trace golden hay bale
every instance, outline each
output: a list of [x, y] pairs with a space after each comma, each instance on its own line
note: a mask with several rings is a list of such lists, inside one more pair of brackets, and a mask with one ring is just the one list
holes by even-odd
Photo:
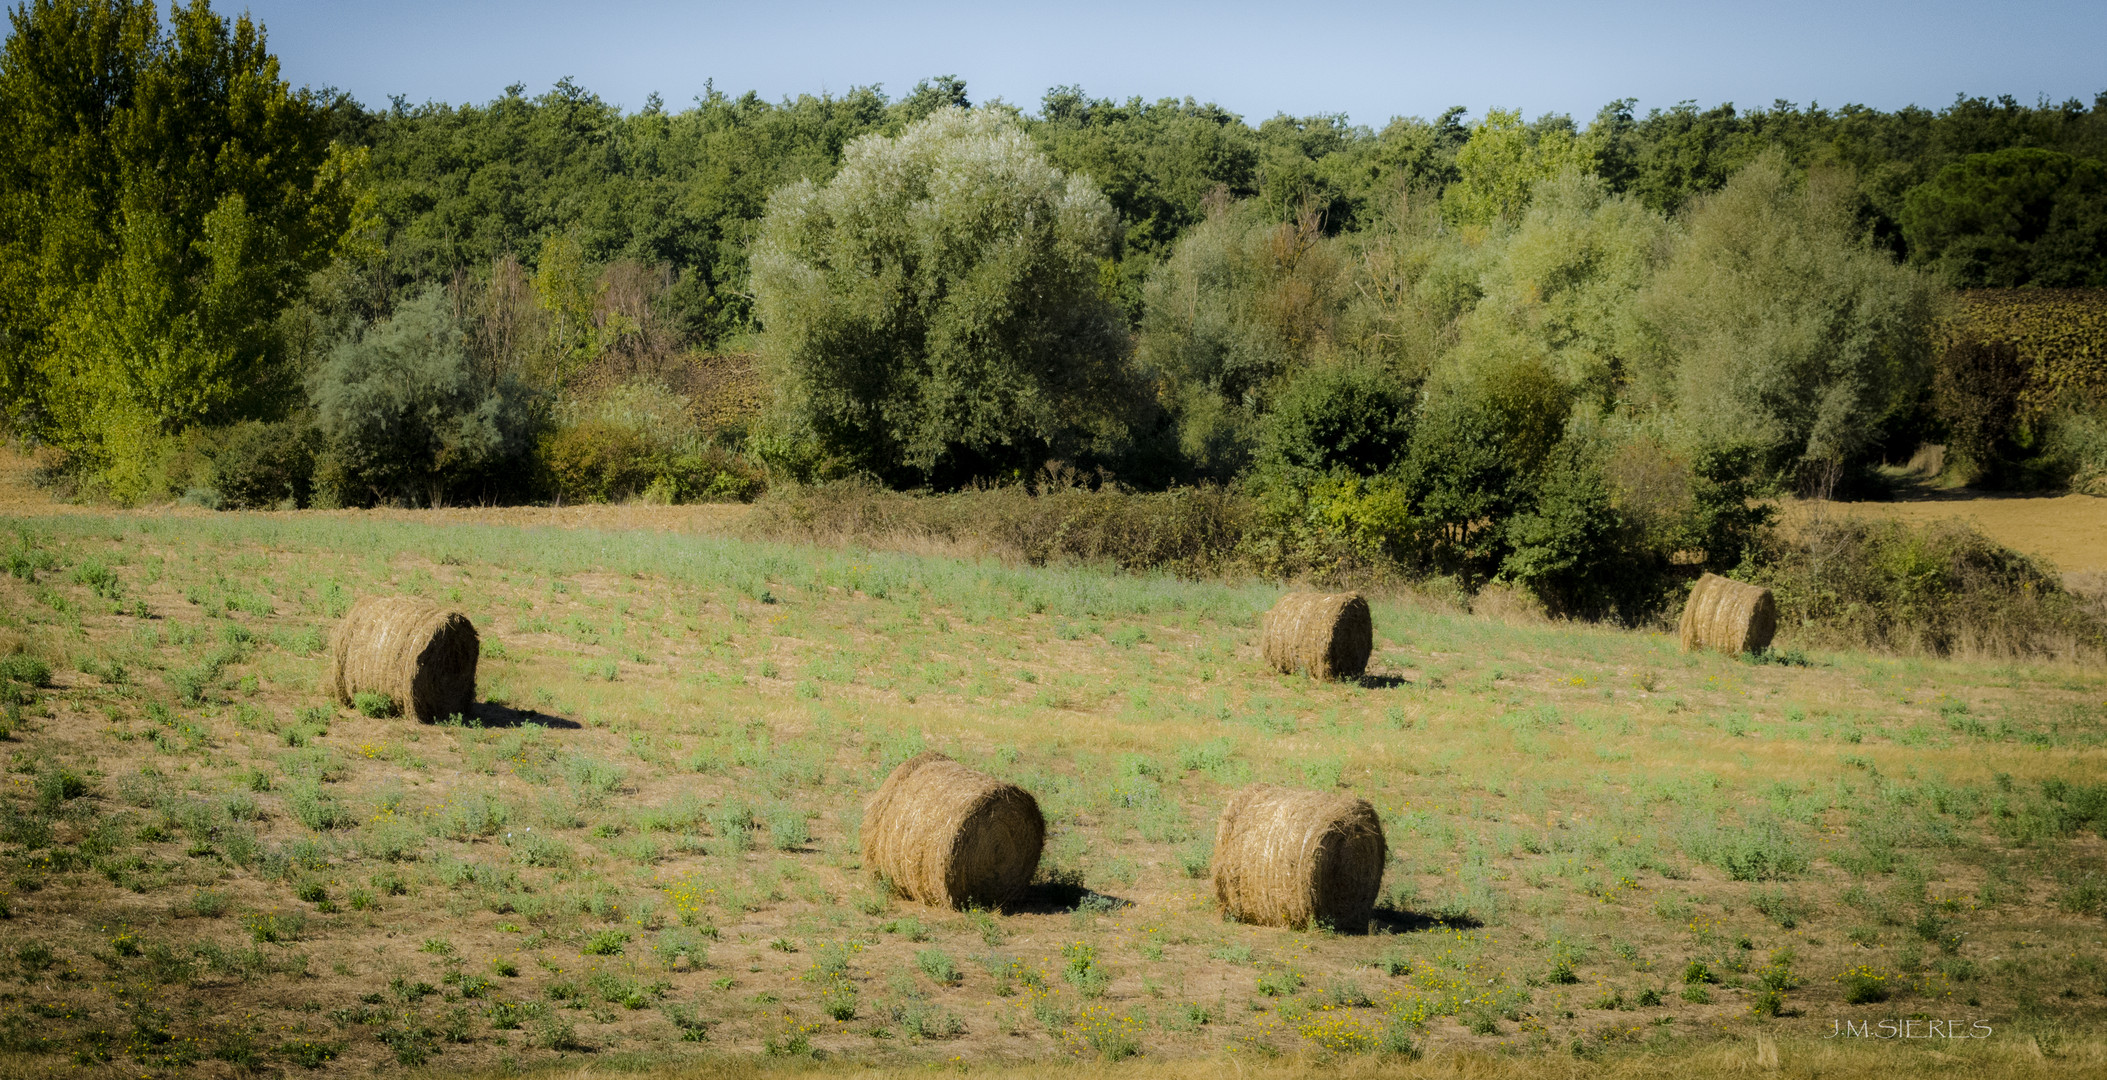
[[1318, 921], [1344, 932], [1360, 932], [1368, 926], [1379, 890], [1387, 847], [1379, 818], [1369, 802], [1350, 796], [1253, 784], [1231, 795], [1218, 822], [1211, 872], [1218, 901], [1231, 916], [1247, 923], [1303, 928]]
[[868, 802], [861, 830], [863, 865], [887, 878], [904, 895], [931, 905], [997, 907], [1020, 896], [1036, 873], [1045, 835], [1045, 823], [1035, 798], [1024, 789], [958, 764], [941, 753], [929, 752], [914, 756], [894, 770]]
[[1268, 664], [1289, 675], [1302, 670], [1319, 679], [1356, 678], [1363, 674], [1372, 648], [1372, 623], [1369, 606], [1361, 594], [1290, 593], [1261, 618], [1262, 652]]
[[413, 597], [368, 597], [358, 600], [337, 628], [333, 641], [327, 687], [342, 704], [351, 705], [357, 693], [377, 693], [389, 697], [400, 710], [427, 722], [470, 713], [474, 703], [479, 644], [477, 633], [466, 616]]
[[1714, 649], [1732, 655], [1761, 652], [1770, 645], [1776, 630], [1777, 607], [1771, 590], [1707, 573], [1695, 584], [1680, 618], [1679, 631], [1682, 650]]

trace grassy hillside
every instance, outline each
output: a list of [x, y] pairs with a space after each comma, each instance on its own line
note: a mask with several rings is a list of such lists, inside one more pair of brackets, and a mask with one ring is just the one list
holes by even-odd
[[[1401, 1072], [1501, 1055], [1603, 1058], [1633, 1074], [1749, 1067], [1756, 1044], [1832, 1073], [1895, 1067], [1907, 1052], [1990, 1073], [2096, 1068], [2107, 1009], [2107, 677], [2096, 671], [1821, 654], [1787, 666], [1678, 654], [1671, 639], [1578, 626], [1512, 625], [1378, 599], [1373, 675], [1333, 686], [1267, 674], [1256, 661], [1255, 623], [1277, 588], [644, 533], [499, 527], [329, 515], [69, 515], [0, 521], [9, 777], [0, 805], [6, 919], [0, 922], [0, 1067], [28, 1075], [78, 1063], [116, 1075], [220, 1075], [243, 1069], [503, 1069], [560, 1061], [640, 1064], [702, 1052], [741, 1072], [770, 1057], [901, 1065], [1094, 1059], [1310, 1060], [1380, 1054]], [[888, 897], [856, 864], [860, 806], [893, 764], [934, 748], [1035, 791], [1052, 825], [1039, 888], [1014, 912], [934, 912]], [[1254, 780], [1350, 790], [1377, 804], [1393, 853], [1372, 934], [1295, 933], [1223, 922], [1204, 879], [1215, 814], [1228, 790]], [[416, 593], [462, 606], [483, 633], [483, 708], [463, 724], [429, 725], [342, 710], [318, 692], [332, 620], [368, 592]], [[1990, 1039], [1820, 1044], [1836, 1021], [1981, 1020]]]

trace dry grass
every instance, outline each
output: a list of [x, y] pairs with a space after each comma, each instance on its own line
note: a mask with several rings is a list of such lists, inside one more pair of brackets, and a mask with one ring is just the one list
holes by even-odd
[[1306, 929], [1316, 924], [1357, 933], [1369, 926], [1381, 885], [1386, 849], [1380, 818], [1368, 801], [1333, 792], [1302, 791], [1256, 783], [1229, 796], [1218, 821], [1211, 874], [1218, 903], [1227, 917], [1260, 925]]
[[[1157, 1070], [1489, 1069], [1691, 1075], [1736, 1059], [1759, 1033], [1778, 1040], [1787, 1068], [1837, 1020], [1951, 1016], [1993, 1024], [1998, 1038], [1940, 1050], [1964, 1065], [2039, 1042], [2047, 1070], [2090, 1052], [2107, 1012], [2095, 798], [2107, 773], [2107, 678], [2074, 664], [1912, 660], [1816, 650], [1803, 668], [1680, 654], [1672, 637], [1545, 622], [1499, 623], [1376, 593], [1370, 676], [1350, 683], [1279, 678], [1259, 656], [1258, 619], [1278, 588], [628, 532], [458, 524], [449, 514], [64, 514], [0, 522], [0, 633], [51, 667], [50, 686], [0, 685], [18, 704], [0, 810], [0, 1050], [35, 1070], [228, 1075], [240, 1057], [297, 1076], [304, 1045], [335, 1052], [325, 1070], [394, 1073], [406, 1055], [455, 1069], [667, 1063], [700, 1049], [729, 1074], [817, 1050], [825, 1068], [1055, 1070], [1136, 1051]], [[860, 808], [899, 762], [934, 749], [1037, 796], [1047, 822], [1046, 887], [1003, 914], [908, 909], [882, 895], [859, 853]], [[1374, 936], [1300, 933], [1226, 922], [1205, 887], [1210, 827], [1231, 793], [1255, 781], [1368, 799], [1391, 846]], [[418, 725], [343, 711], [321, 694], [325, 635], [354, 595], [416, 595], [465, 610], [484, 637], [478, 725]], [[1863, 965], [1888, 978], [1888, 1000], [1853, 1004], [1844, 978]], [[1380, 1065], [1393, 1038], [1425, 1050], [1421, 1065]], [[1768, 978], [1790, 983], [1777, 1016], [1759, 1011]]]
[[1680, 617], [1679, 636], [1681, 647], [1685, 652], [1708, 648], [1732, 656], [1762, 652], [1769, 647], [1777, 627], [1777, 607], [1771, 590], [1707, 573], [1696, 582]]
[[355, 603], [334, 632], [330, 650], [330, 666], [326, 681], [340, 706], [356, 707], [362, 694], [377, 695], [402, 714], [427, 723], [474, 714], [475, 680], [480, 648], [471, 622], [463, 614], [418, 598], [368, 596]]
[[1371, 615], [1367, 602], [1359, 593], [1290, 593], [1280, 599], [1261, 621], [1261, 651], [1269, 664], [1285, 674], [1305, 674], [1318, 679], [1358, 678], [1365, 672], [1372, 645]]
[[909, 759], [894, 770], [868, 802], [861, 828], [862, 863], [907, 897], [940, 907], [1001, 907], [1019, 898], [1037, 872], [1045, 834], [1045, 823], [1035, 798], [1024, 789], [965, 767], [937, 752], [928, 752]]
[[[1403, 1059], [1357, 1060], [1346, 1066], [1338, 1058], [1320, 1055], [1273, 1059], [1246, 1055], [1166, 1061], [1132, 1059], [1117, 1064], [1085, 1059], [1051, 1063], [979, 1063], [961, 1071], [995, 1080], [1117, 1080], [1142, 1076], [1164, 1080], [1335, 1080], [1345, 1066], [1352, 1077], [1374, 1080], [1677, 1080], [1748, 1076], [1795, 1080], [1885, 1080], [1890, 1077], [1933, 1075], [1954, 1080], [2003, 1080], [2094, 1076], [2107, 1066], [2107, 1046], [2095, 1037], [2059, 1042], [2051, 1055], [2031, 1041], [1912, 1042], [1781, 1037], [1768, 1040], [1769, 1052], [1754, 1038], [1724, 1040], [1701, 1051], [1669, 1054], [1609, 1046], [1594, 1054], [1538, 1059], [1472, 1052]], [[905, 1080], [929, 1076], [929, 1067], [718, 1058], [624, 1071], [643, 1080], [739, 1080], [852, 1074], [872, 1080]], [[560, 1066], [536, 1072], [556, 1080], [605, 1074], [587, 1067]], [[464, 1079], [519, 1075], [513, 1072], [456, 1073]]]

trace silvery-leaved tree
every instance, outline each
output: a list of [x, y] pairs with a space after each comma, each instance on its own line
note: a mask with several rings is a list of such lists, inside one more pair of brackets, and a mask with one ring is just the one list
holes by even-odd
[[1635, 351], [1629, 371], [1635, 397], [1671, 400], [1676, 423], [1703, 447], [1751, 449], [1768, 469], [1812, 482], [1872, 453], [1888, 430], [1912, 408], [1927, 383], [1940, 297], [1936, 282], [1869, 245], [1855, 220], [1849, 178], [1828, 170], [1797, 178], [1779, 155], [1765, 154], [1688, 210], [1666, 264], [1636, 299], [1648, 344]]
[[893, 137], [867, 136], [849, 145], [840, 171], [826, 183], [799, 182], [773, 195], [752, 258], [752, 280], [763, 345], [778, 392], [774, 457], [795, 463], [832, 462], [897, 483], [947, 487], [975, 480], [1025, 476], [1052, 459], [1090, 465], [1120, 453], [1148, 390], [1131, 368], [1124, 316], [1104, 295], [1119, 228], [1112, 207], [1089, 179], [1055, 169], [1002, 110], [942, 108]]

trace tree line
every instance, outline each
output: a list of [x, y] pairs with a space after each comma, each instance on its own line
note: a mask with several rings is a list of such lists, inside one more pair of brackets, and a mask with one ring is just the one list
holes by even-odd
[[[861, 475], [904, 489], [1035, 480], [1050, 466], [1140, 488], [1224, 483], [1258, 501], [1285, 544], [1319, 544], [1478, 581], [1505, 575], [1577, 609], [1645, 607], [1603, 581], [1658, 581], [1669, 562], [1732, 564], [1748, 552], [1747, 494], [1772, 484], [1833, 491], [1946, 431], [1933, 379], [1951, 289], [2107, 287], [2107, 106], [1962, 97], [1941, 109], [1607, 105], [1589, 121], [1496, 108], [1362, 126], [1336, 115], [1247, 119], [1196, 100], [1116, 101], [1057, 86], [1032, 109], [974, 105], [963, 82], [934, 77], [895, 100], [875, 86], [774, 101], [710, 89], [683, 108], [622, 111], [567, 80], [534, 97], [516, 85], [485, 105], [361, 104], [338, 92], [292, 87], [255, 23], [193, 0], [168, 16], [135, 0], [32, 0], [12, 10], [0, 76], [0, 399], [13, 435], [55, 449], [54, 481], [125, 502], [175, 497], [226, 505], [345, 505], [503, 499], [748, 497], [766, 482]], [[712, 412], [706, 358], [754, 355], [755, 409]], [[2015, 436], [2034, 457], [2070, 456], [2057, 431], [2098, 431], [2094, 403], [2078, 402]], [[1648, 563], [1650, 574], [1602, 574], [1615, 559]]]

